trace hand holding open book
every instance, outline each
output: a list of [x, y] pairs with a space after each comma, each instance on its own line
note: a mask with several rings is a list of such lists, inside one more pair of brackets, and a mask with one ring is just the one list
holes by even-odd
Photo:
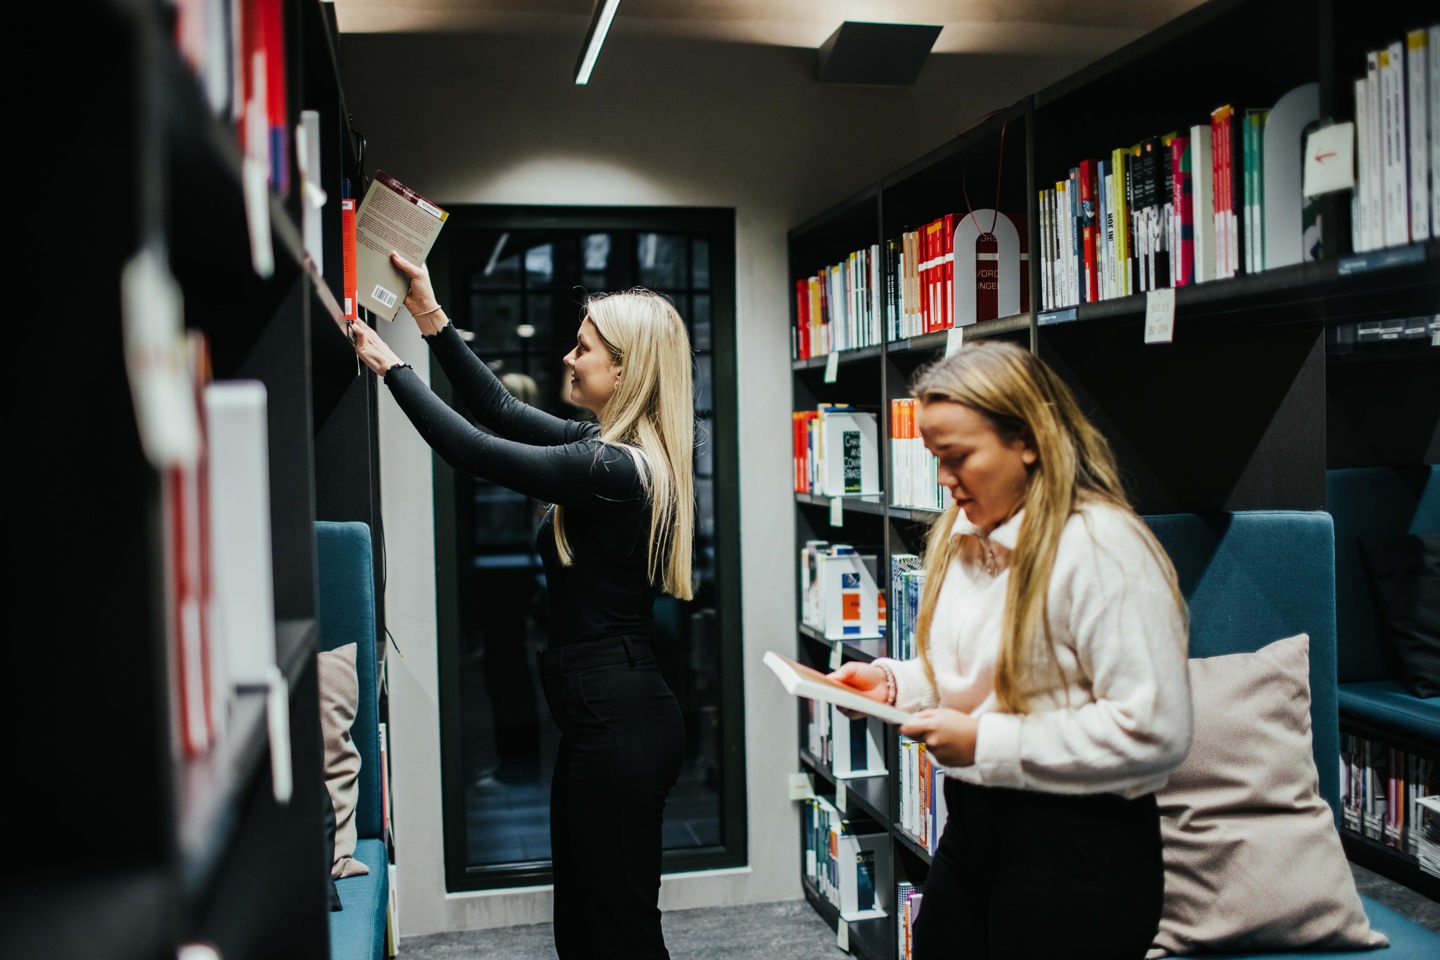
[[764, 662], [777, 676], [788, 693], [800, 697], [829, 703], [838, 707], [878, 718], [896, 725], [902, 725], [910, 721], [912, 715], [893, 706], [868, 697], [861, 691], [831, 678], [823, 673], [770, 650], [764, 657]]

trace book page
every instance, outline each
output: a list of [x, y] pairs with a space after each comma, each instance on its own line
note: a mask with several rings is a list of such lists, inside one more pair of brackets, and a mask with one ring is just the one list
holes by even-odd
[[769, 650], [763, 659], [780, 680], [786, 691], [796, 696], [824, 702], [879, 718], [891, 724], [902, 725], [910, 720], [911, 714], [890, 705], [873, 700], [851, 687], [829, 678], [826, 674]]
[[356, 244], [357, 296], [360, 305], [381, 318], [394, 321], [409, 286], [409, 279], [389, 258], [393, 250], [412, 263], [423, 264], [448, 216], [446, 212], [382, 170], [377, 172], [359, 206], [356, 216]]

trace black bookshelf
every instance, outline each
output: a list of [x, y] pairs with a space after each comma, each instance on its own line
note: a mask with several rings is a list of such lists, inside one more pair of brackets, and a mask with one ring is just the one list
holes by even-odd
[[[1323, 116], [1350, 120], [1351, 80], [1363, 67], [1364, 50], [1435, 19], [1425, 4], [1323, 0], [1212, 0], [1080, 71], [982, 118], [925, 156], [796, 226], [789, 233], [790, 283], [945, 213], [992, 205], [1026, 222], [1029, 310], [964, 328], [963, 338], [1004, 338], [1027, 346], [1056, 367], [1113, 445], [1138, 510], [1152, 512], [1269, 509], [1325, 509], [1325, 470], [1340, 466], [1433, 463], [1440, 459], [1440, 344], [1413, 339], [1401, 344], [1357, 343], [1357, 324], [1440, 313], [1440, 241], [1435, 238], [1366, 253], [1351, 250], [1348, 193], [1321, 200], [1321, 258], [1175, 290], [1175, 334], [1170, 344], [1144, 343], [1145, 293], [1047, 310], [1035, 257], [1041, 230], [1038, 193], [1080, 159], [1199, 121], [1220, 103], [1264, 104], [1301, 84], [1316, 82]], [[924, 364], [944, 354], [953, 334], [943, 330], [840, 353], [792, 360], [792, 410], [809, 410], [819, 402], [847, 403], [879, 412], [883, 483], [890, 491], [889, 401], [907, 396], [909, 381]], [[880, 587], [889, 586], [888, 557], [901, 552], [922, 553], [928, 524], [939, 511], [890, 505], [888, 495], [843, 504], [839, 529], [826, 522], [827, 498], [796, 493], [796, 546], [811, 538], [881, 545]], [[801, 748], [801, 766], [828, 790], [840, 791], [891, 833], [892, 877], [922, 884], [930, 856], [897, 826], [896, 736], [888, 727], [886, 791], [837, 783]], [[1353, 860], [1435, 897], [1435, 881], [1392, 847], [1346, 835]], [[816, 667], [886, 653], [883, 639], [863, 650], [825, 640], [817, 631], [797, 625], [796, 654]], [[806, 896], [833, 927], [839, 921], [835, 909], [807, 885]], [[893, 916], [881, 957], [895, 957], [898, 930]], [[1216, 49], [1245, 69], [1215, 71]]]
[[[275, 269], [264, 276], [252, 266], [240, 151], [230, 118], [213, 113], [195, 71], [177, 49], [170, 6], [130, 0], [100, 0], [63, 8], [26, 10], [26, 19], [74, 69], [69, 85], [37, 77], [26, 97], [26, 129], [47, 149], [18, 196], [25, 221], [39, 228], [29, 286], [38, 316], [27, 334], [17, 457], [38, 467], [12, 532], [36, 548], [15, 588], [30, 621], [47, 636], [25, 682], [23, 711], [38, 727], [17, 749], [23, 831], [33, 838], [10, 862], [0, 914], [11, 950], [23, 956], [172, 958], [185, 943], [210, 943], [227, 959], [329, 955], [322, 765], [314, 653], [316, 646], [314, 558], [317, 477], [350, 467], [316, 455], [321, 427], [374, 438], [373, 405], [339, 403], [354, 384], [325, 388], [311, 373], [316, 343], [350, 350], [329, 320], [319, 325], [300, 229], [299, 177], [290, 154], [291, 189], [266, 197]], [[143, 373], [126, 365], [125, 271], [143, 251], [162, 264], [179, 295], [183, 329], [205, 333], [215, 380], [254, 379], [266, 386], [277, 667], [284, 682], [293, 788], [287, 801], [276, 796], [264, 692], [237, 693], [223, 736], [206, 752], [189, 759], [178, 749], [171, 671], [160, 470], [146, 453], [133, 399]], [[334, 185], [357, 161], [338, 119], [344, 115], [325, 3], [287, 0], [282, 9], [291, 131], [302, 109], [316, 109], [332, 121], [321, 156]], [[378, 485], [361, 484], [343, 511], [356, 518], [378, 517]], [[339, 211], [326, 207], [330, 283], [340, 290]]]

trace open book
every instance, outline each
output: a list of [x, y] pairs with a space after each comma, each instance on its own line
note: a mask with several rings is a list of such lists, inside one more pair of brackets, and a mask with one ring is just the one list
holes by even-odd
[[819, 671], [769, 650], [764, 656], [764, 662], [776, 675], [787, 692], [798, 697], [825, 702], [878, 718], [895, 725], [901, 725], [911, 720], [911, 715], [895, 707], [872, 700], [853, 688], [833, 680]]
[[356, 214], [356, 244], [357, 298], [360, 305], [385, 320], [395, 320], [409, 287], [409, 277], [395, 265], [389, 256], [393, 250], [413, 264], [423, 264], [449, 214], [380, 169], [368, 187]]

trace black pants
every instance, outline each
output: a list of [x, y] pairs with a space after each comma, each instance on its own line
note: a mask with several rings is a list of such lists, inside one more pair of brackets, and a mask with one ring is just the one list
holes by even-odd
[[1164, 879], [1158, 810], [1152, 794], [1129, 801], [1115, 795], [1065, 796], [1029, 791], [977, 787], [947, 778], [944, 786], [949, 817], [928, 874], [914, 926], [913, 953], [916, 960], [954, 960], [959, 957], [1016, 960], [1138, 960], [1144, 956], [1157, 930], [1162, 907]]
[[665, 960], [669, 956], [664, 943], [658, 899], [661, 872], [662, 820], [667, 793], [679, 774], [684, 746], [683, 720], [675, 698], [660, 673], [647, 638], [620, 637], [541, 651], [542, 686], [561, 738], [551, 792], [551, 839], [554, 879], [554, 930], [556, 951], [561, 960]]

